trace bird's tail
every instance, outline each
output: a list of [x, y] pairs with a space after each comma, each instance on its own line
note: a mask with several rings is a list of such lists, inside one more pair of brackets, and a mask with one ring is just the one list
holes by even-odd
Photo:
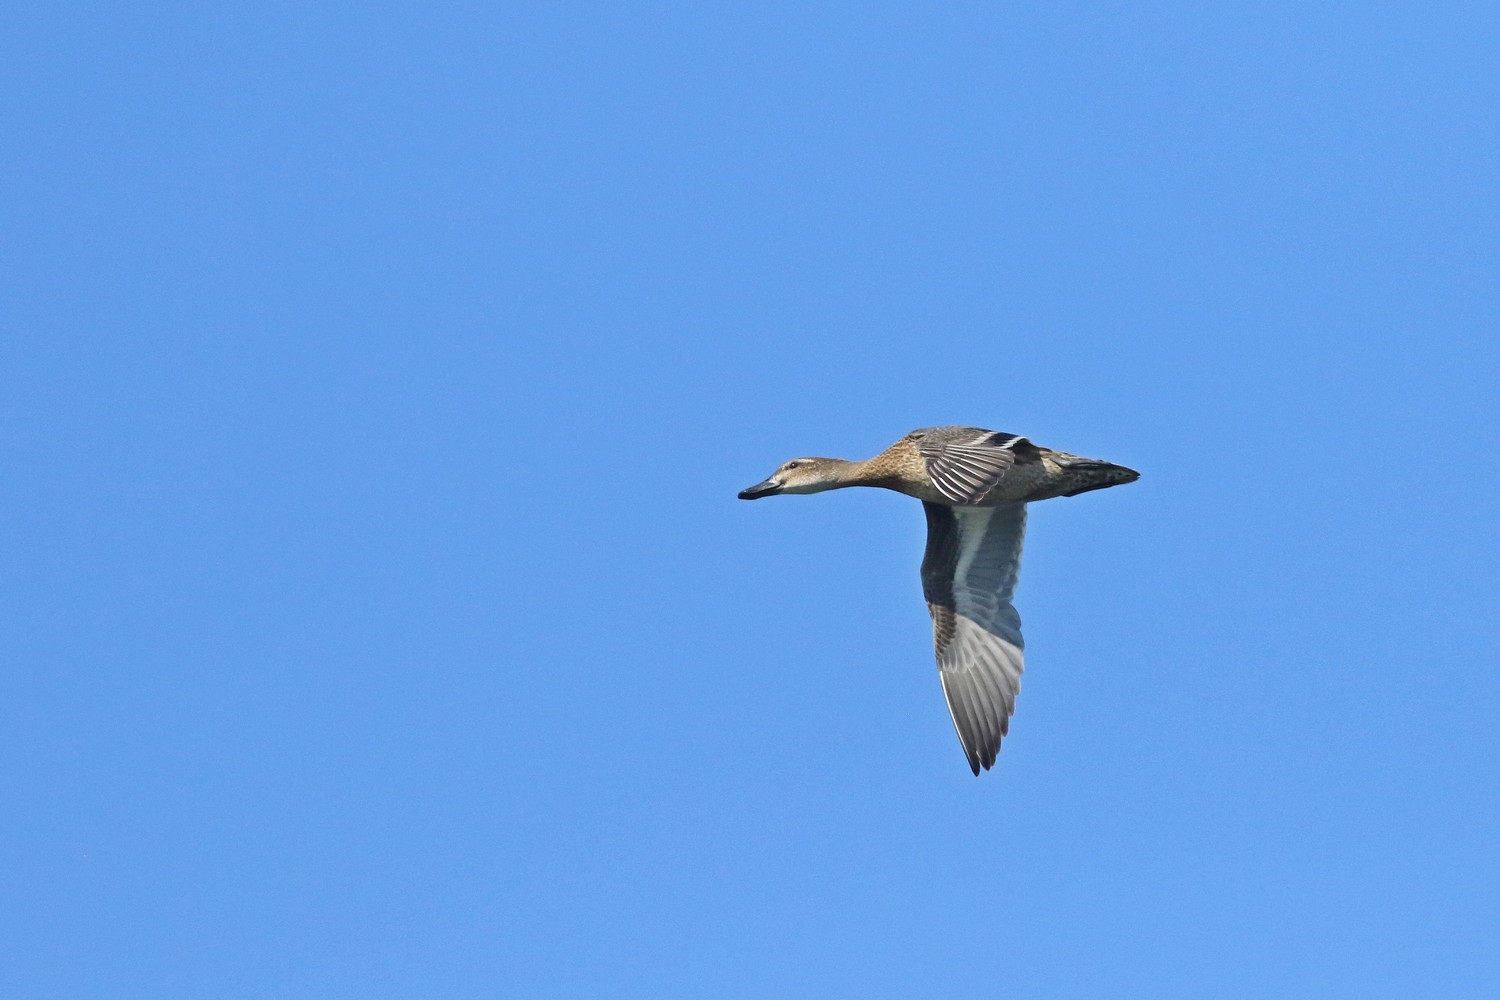
[[1137, 471], [1123, 466], [1099, 460], [1058, 453], [1052, 457], [1064, 471], [1067, 488], [1058, 496], [1072, 496], [1091, 491], [1134, 482], [1141, 476]]

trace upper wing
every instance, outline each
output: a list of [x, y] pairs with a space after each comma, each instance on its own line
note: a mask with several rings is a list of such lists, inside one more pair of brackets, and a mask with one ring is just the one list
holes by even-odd
[[974, 774], [993, 766], [1019, 691], [1024, 649], [1019, 616], [1011, 602], [1017, 578], [1025, 524], [1025, 503], [1009, 503], [987, 508], [955, 508], [925, 502], [929, 531], [922, 571], [924, 593], [933, 622], [937, 664], [951, 715]]
[[996, 485], [1017, 459], [1012, 447], [1024, 437], [974, 428], [929, 428], [918, 441], [918, 450], [934, 485], [944, 497], [956, 504], [977, 504]]

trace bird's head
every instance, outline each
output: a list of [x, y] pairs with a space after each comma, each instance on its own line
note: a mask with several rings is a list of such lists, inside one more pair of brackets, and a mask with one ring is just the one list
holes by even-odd
[[750, 500], [781, 494], [808, 494], [820, 492], [848, 484], [846, 473], [851, 463], [838, 459], [811, 457], [791, 459], [778, 467], [772, 475], [762, 482], [741, 491], [738, 495], [739, 499]]

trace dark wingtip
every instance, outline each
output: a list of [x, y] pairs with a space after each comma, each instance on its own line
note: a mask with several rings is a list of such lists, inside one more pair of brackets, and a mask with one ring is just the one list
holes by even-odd
[[981, 752], [970, 750], [966, 745], [964, 748], [968, 763], [974, 776], [978, 777], [981, 773], [981, 771], [989, 768], [991, 762], [986, 762], [985, 755]]

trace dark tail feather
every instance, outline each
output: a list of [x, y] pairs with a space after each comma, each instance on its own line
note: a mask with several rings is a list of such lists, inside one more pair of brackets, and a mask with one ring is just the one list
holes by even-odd
[[1066, 468], [1070, 471], [1082, 473], [1084, 478], [1080, 485], [1060, 496], [1074, 496], [1091, 491], [1125, 484], [1136, 481], [1141, 476], [1138, 472], [1126, 467], [1096, 460], [1080, 459], [1072, 459], [1066, 463]]

